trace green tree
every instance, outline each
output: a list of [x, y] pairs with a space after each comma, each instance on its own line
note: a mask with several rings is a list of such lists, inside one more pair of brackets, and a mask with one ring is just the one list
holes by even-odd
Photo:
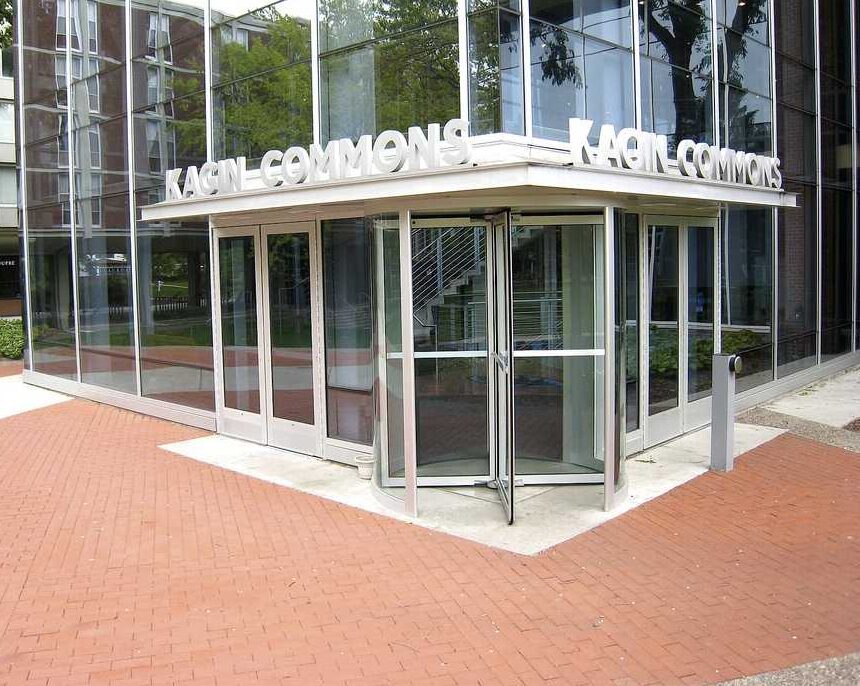
[[0, 0], [0, 48], [7, 48], [11, 46], [13, 42], [13, 22], [14, 10], [12, 0]]

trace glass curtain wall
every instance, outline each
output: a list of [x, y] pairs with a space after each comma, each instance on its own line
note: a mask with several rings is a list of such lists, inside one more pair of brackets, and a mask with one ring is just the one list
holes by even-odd
[[818, 163], [815, 34], [814, 5], [806, 0], [784, 0], [775, 15], [776, 92], [777, 104], [777, 155], [781, 160], [786, 191], [797, 193], [799, 209], [778, 210], [777, 245], [777, 313], [778, 347], [777, 353], [778, 375], [784, 376], [816, 364], [817, 355], [817, 266], [818, 230], [817, 167]]
[[641, 70], [642, 126], [644, 130], [665, 134], [668, 138], [670, 152], [675, 151], [678, 141], [688, 138], [700, 142], [714, 143], [713, 63], [711, 6], [709, 0], [644, 0], [639, 3]]
[[522, 43], [522, 24], [520, 0], [467, 0], [467, 12], [469, 69], [468, 82], [471, 133], [477, 135], [498, 132], [525, 134], [524, 111], [524, 93]]
[[[772, 296], [773, 268], [773, 212], [769, 210], [732, 210], [723, 213], [722, 240], [722, 305], [721, 320], [722, 352], [726, 354], [740, 353], [744, 360], [743, 370], [738, 379], [738, 390], [744, 390], [773, 380], [773, 300]], [[770, 156], [773, 146], [773, 116], [769, 0], [749, 0], [745, 3], [718, 1], [717, 6], [720, 145]]]
[[243, 155], [247, 157], [249, 166], [258, 166], [260, 158], [269, 149], [285, 149], [291, 145], [308, 146], [313, 140], [311, 45], [311, 23], [313, 19], [313, 4], [290, 0], [269, 4], [257, 0], [241, 3], [218, 1], [212, 3], [212, 57], [214, 158], [221, 159]]
[[369, 0], [319, 0], [320, 100], [321, 142], [343, 138], [355, 139], [364, 134], [371, 134], [390, 129], [404, 131], [410, 126], [432, 122], [443, 123], [459, 115], [459, 81], [457, 4], [455, 0], [396, 0], [382, 3]]
[[32, 355], [29, 363], [34, 371], [74, 380], [77, 376], [76, 341], [76, 316], [74, 312], [70, 190], [68, 184], [69, 147], [68, 132], [68, 99], [66, 74], [68, 5], [64, 0], [47, 0], [39, 3], [32, 1], [23, 3], [21, 58], [19, 68], [24, 128], [21, 138], [24, 147], [22, 163], [28, 233], [29, 283], [28, 305], [31, 313]]
[[556, 0], [530, 0], [530, 61], [533, 134], [538, 137], [565, 141], [569, 139], [569, 117], [590, 118], [596, 124], [591, 134], [597, 138], [601, 124], [613, 124], [617, 129], [635, 126], [635, 101], [633, 71], [631, 0], [600, 0], [588, 3]]
[[820, 77], [821, 204], [821, 360], [825, 360], [851, 351], [852, 312], [853, 302], [852, 289], [847, 285], [852, 282], [853, 230], [853, 184], [852, 93], [851, 9], [849, 0], [828, 0], [819, 2], [819, 55]]
[[132, 82], [132, 119], [134, 162], [134, 185], [137, 216], [137, 264], [140, 343], [141, 391], [144, 396], [206, 410], [215, 410], [208, 222], [202, 221], [142, 222], [138, 208], [164, 200], [164, 172], [171, 168], [199, 165], [206, 160], [204, 17], [201, 5], [155, 0], [133, 0], [131, 10]]
[[129, 203], [125, 49], [125, 6], [121, 0], [72, 0], [70, 7], [73, 19], [67, 59], [71, 60], [70, 106], [72, 129], [74, 212], [77, 247], [75, 271], [78, 287], [78, 321], [79, 325], [81, 381], [134, 394], [137, 388], [134, 346]]

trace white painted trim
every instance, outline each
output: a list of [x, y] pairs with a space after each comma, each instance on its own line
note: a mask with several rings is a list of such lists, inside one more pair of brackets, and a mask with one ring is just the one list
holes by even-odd
[[457, 0], [458, 42], [459, 86], [459, 104], [460, 118], [469, 121], [469, 80], [470, 76], [469, 69], [468, 32], [467, 0]]
[[319, 46], [319, 19], [318, 2], [314, 1], [314, 11], [311, 20], [311, 76], [312, 98], [312, 135], [314, 143], [321, 143], [321, 106], [320, 69]]
[[75, 109], [73, 99], [71, 60], [71, 17], [72, 5], [69, 0], [65, 0], [66, 8], [66, 40], [65, 57], [67, 112], [67, 141], [68, 159], [70, 220], [72, 301], [74, 327], [76, 367], [76, 380], [80, 383], [82, 379], [81, 363], [80, 326], [79, 315], [80, 309], [79, 300], [76, 221], [75, 165], [74, 164], [77, 152], [74, 148], [74, 138], [73, 134]]
[[514, 358], [535, 358], [558, 357], [602, 357], [606, 356], [606, 350], [602, 349], [565, 349], [561, 350], [514, 350], [513, 353]]
[[523, 95], [524, 111], [524, 134], [528, 137], [532, 137], [533, 127], [531, 67], [530, 35], [530, 0], [526, 0], [520, 3], [520, 33]]
[[143, 220], [159, 220], [197, 216], [316, 206], [330, 207], [342, 203], [359, 203], [383, 199], [400, 200], [457, 193], [498, 192], [502, 189], [543, 189], [556, 193], [564, 190], [599, 193], [621, 205], [628, 201], [637, 202], [644, 196], [654, 196], [673, 201], [686, 200], [704, 202], [783, 207], [796, 207], [796, 196], [786, 192], [704, 180], [692, 181], [681, 176], [632, 173], [621, 170], [595, 167], [578, 167], [518, 160], [512, 162], [376, 176], [270, 189], [261, 188], [231, 195], [176, 200], [142, 208]]
[[136, 217], [135, 172], [133, 102], [133, 63], [131, 33], [132, 23], [131, 2], [125, 2], [124, 7], [125, 58], [126, 112], [126, 144], [129, 199], [128, 206], [130, 270], [132, 298], [132, 329], [134, 352], [136, 395], [142, 396], [142, 379], [141, 346], [138, 280], [137, 236]]
[[204, 11], [204, 79], [205, 92], [204, 97], [206, 118], [205, 125], [207, 162], [215, 160], [214, 145], [214, 111], [212, 95], [213, 85], [213, 69], [211, 35], [213, 24], [212, 19], [211, 2], [206, 0], [203, 7]]
[[406, 491], [404, 501], [404, 510], [412, 516], [418, 516], [417, 475], [417, 438], [416, 431], [417, 423], [415, 399], [415, 376], [414, 353], [412, 273], [411, 224], [409, 211], [401, 211], [399, 215], [400, 287], [401, 327], [401, 347], [403, 356], [402, 379], [404, 454], [404, 474]]

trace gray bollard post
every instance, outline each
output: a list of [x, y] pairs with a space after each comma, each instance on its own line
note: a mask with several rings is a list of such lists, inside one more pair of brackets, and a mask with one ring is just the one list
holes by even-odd
[[710, 470], [729, 471], [733, 470], [734, 452], [734, 403], [736, 374], [742, 370], [742, 362], [739, 355], [713, 355], [712, 378], [712, 412], [711, 435], [711, 457]]

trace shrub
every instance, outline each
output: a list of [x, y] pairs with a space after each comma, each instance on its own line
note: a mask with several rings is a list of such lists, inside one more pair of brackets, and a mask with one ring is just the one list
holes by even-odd
[[23, 357], [24, 343], [23, 324], [21, 319], [10, 319], [6, 320], [0, 320], [0, 357], [4, 357], [14, 359], [20, 359]]

